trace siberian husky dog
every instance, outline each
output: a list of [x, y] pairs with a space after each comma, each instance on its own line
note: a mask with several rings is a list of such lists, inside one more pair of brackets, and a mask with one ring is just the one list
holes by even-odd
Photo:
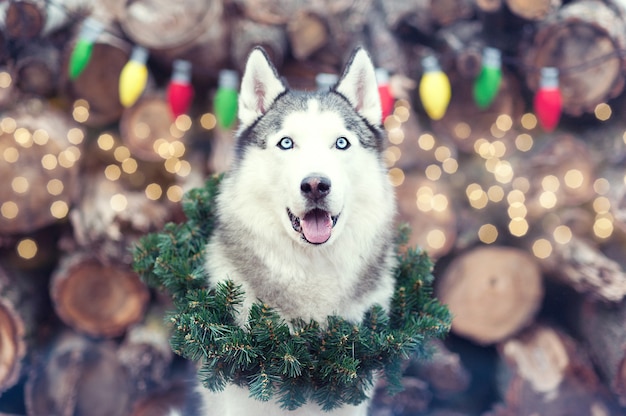
[[[395, 265], [394, 236], [395, 199], [382, 156], [385, 139], [381, 123], [381, 107], [373, 65], [367, 52], [361, 48], [356, 49], [337, 84], [328, 91], [306, 92], [290, 90], [283, 82], [263, 50], [257, 47], [249, 56], [242, 79], [238, 113], [240, 127], [238, 131], [233, 166], [222, 181], [217, 202], [218, 221], [206, 251], [206, 266], [212, 285], [223, 279], [229, 279], [242, 286], [245, 296], [239, 316], [244, 326], [251, 303], [261, 300], [276, 309], [287, 322], [300, 318], [324, 323], [328, 315], [337, 315], [356, 323], [362, 320], [365, 312], [376, 303], [388, 308], [394, 288], [393, 269]], [[224, 391], [217, 393], [201, 388], [201, 415], [239, 416], [256, 415], [319, 415], [324, 413], [316, 403], [309, 403], [294, 411], [283, 410], [277, 402], [262, 402], [249, 397], [249, 390], [230, 384]], [[368, 402], [357, 406], [344, 406], [327, 414], [334, 415], [366, 415]]]

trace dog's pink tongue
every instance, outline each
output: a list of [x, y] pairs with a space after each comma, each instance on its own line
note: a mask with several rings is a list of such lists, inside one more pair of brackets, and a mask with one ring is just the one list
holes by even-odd
[[306, 214], [302, 219], [301, 223], [303, 235], [309, 243], [320, 244], [325, 242], [330, 238], [332, 229], [332, 221], [330, 213], [319, 209], [314, 209]]

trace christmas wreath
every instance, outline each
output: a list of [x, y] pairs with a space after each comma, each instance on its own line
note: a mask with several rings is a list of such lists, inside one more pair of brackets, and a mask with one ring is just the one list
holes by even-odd
[[[448, 309], [432, 297], [432, 264], [425, 253], [412, 249], [398, 250], [398, 265], [395, 272], [396, 286], [389, 312], [378, 306], [371, 307], [360, 325], [348, 322], [337, 316], [329, 316], [326, 322], [304, 321], [290, 322], [291, 327], [269, 306], [259, 302], [251, 307], [246, 327], [236, 325], [237, 304], [241, 304], [243, 293], [233, 282], [227, 281], [208, 289], [203, 252], [215, 224], [214, 199], [219, 189], [220, 177], [213, 177], [202, 187], [191, 190], [185, 195], [182, 205], [187, 218], [186, 223], [165, 225], [164, 231], [144, 236], [134, 250], [134, 268], [150, 286], [166, 290], [171, 294], [175, 308], [167, 318], [172, 325], [171, 346], [176, 353], [188, 359], [200, 362], [199, 376], [205, 386], [215, 391], [223, 389], [230, 382], [248, 386], [251, 396], [260, 400], [277, 399], [285, 409], [295, 409], [310, 400], [317, 402], [325, 411], [344, 404], [357, 404], [366, 399], [374, 380], [374, 372], [383, 372], [391, 393], [401, 390], [402, 360], [413, 354], [425, 354], [425, 340], [431, 337], [441, 337], [449, 331], [451, 319]], [[408, 232], [405, 228], [399, 233], [398, 248], [405, 243]]]

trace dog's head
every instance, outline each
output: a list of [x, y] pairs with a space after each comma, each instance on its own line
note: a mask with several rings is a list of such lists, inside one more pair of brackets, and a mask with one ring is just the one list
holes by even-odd
[[367, 225], [368, 217], [387, 214], [388, 209], [374, 213], [378, 203], [376, 199], [394, 199], [390, 193], [381, 154], [384, 137], [381, 126], [381, 106], [373, 65], [366, 51], [360, 48], [355, 51], [337, 85], [329, 91], [305, 92], [290, 90], [279, 77], [276, 70], [262, 49], [258, 48], [252, 51], [248, 59], [242, 81], [239, 99], [239, 127], [234, 168], [238, 176], [238, 193], [234, 198], [240, 199], [239, 203], [246, 205], [239, 214], [242, 220], [266, 227], [267, 232], [275, 232], [274, 227], [281, 227], [295, 240], [303, 244], [322, 244], [332, 242], [351, 220], [358, 218]]

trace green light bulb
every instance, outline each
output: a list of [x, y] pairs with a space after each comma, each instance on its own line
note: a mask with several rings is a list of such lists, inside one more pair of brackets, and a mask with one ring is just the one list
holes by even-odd
[[85, 19], [82, 26], [75, 46], [71, 54], [68, 67], [69, 77], [72, 80], [76, 79], [83, 72], [90, 60], [93, 50], [93, 44], [102, 32], [104, 28], [102, 23], [90, 17]]
[[501, 54], [498, 49], [486, 47], [483, 52], [483, 61], [481, 71], [475, 81], [473, 87], [473, 93], [474, 101], [480, 109], [485, 109], [491, 105], [498, 93], [502, 79], [501, 60]]
[[232, 70], [222, 70], [219, 75], [218, 86], [214, 99], [214, 110], [217, 121], [220, 127], [227, 129], [232, 127], [236, 120], [238, 104], [238, 95], [237, 88], [239, 80], [237, 72]]

